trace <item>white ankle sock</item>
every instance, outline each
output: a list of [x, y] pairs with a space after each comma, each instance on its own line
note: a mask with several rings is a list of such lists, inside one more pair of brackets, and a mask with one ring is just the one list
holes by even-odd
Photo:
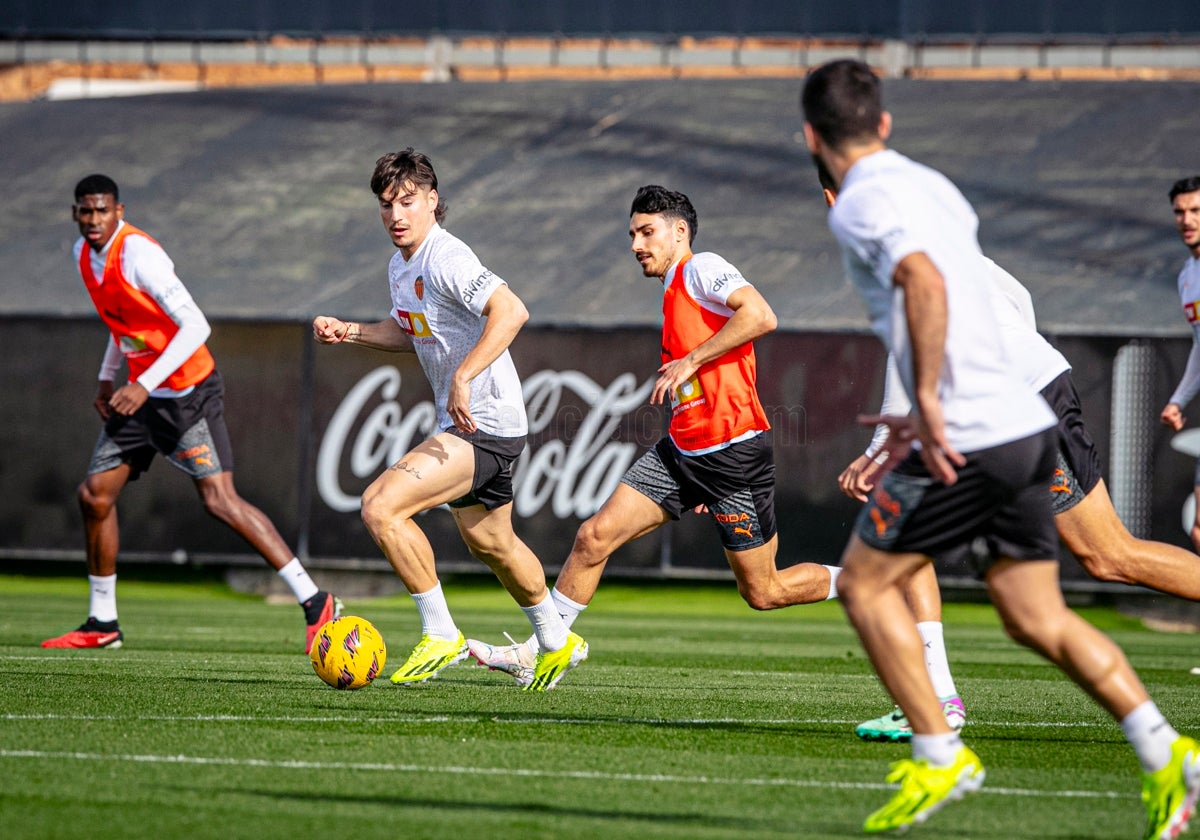
[[953, 732], [948, 734], [926, 735], [913, 734], [911, 743], [913, 759], [925, 758], [931, 765], [945, 767], [954, 763], [956, 753], [963, 744], [959, 734]]
[[838, 577], [842, 571], [841, 567], [835, 566], [824, 566], [830, 572], [830, 577], [829, 592], [824, 600], [836, 600], [838, 596], [837, 591], [837, 581]]
[[[556, 609], [567, 629], [569, 630], [580, 613], [587, 608], [587, 604], [579, 604], [561, 593], [557, 588], [552, 588], [550, 595]], [[540, 649], [538, 639], [535, 634], [525, 642], [535, 653]]]
[[1120, 723], [1125, 736], [1133, 748], [1144, 770], [1148, 773], [1155, 772], [1165, 766], [1170, 761], [1172, 744], [1179, 737], [1178, 733], [1166, 720], [1153, 701], [1147, 700], [1127, 715]]
[[113, 574], [108, 576], [98, 576], [88, 575], [90, 588], [89, 615], [99, 621], [117, 621], [116, 590], [117, 575]]
[[291, 589], [298, 602], [302, 604], [314, 596], [320, 590], [314, 583], [298, 558], [294, 558], [278, 570], [277, 574]]
[[957, 695], [957, 690], [949, 668], [948, 659], [944, 643], [943, 626], [941, 622], [920, 622], [916, 625], [924, 646], [924, 655], [927, 669], [936, 694], [940, 698], [946, 698]]
[[415, 593], [411, 596], [415, 602], [421, 619], [423, 633], [433, 637], [452, 641], [458, 637], [459, 631], [450, 613], [440, 582], [435, 587], [423, 593]]
[[559, 612], [552, 596], [548, 593], [539, 604], [521, 608], [531, 623], [540, 650], [547, 651], [560, 650], [566, 643], [569, 631], [565, 622]]

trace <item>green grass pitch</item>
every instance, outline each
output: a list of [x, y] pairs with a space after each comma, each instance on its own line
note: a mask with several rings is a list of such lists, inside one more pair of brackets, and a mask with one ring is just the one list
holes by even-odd
[[[419, 622], [407, 596], [348, 602], [346, 610], [375, 622], [390, 645], [384, 677], [359, 692], [337, 692], [318, 681], [303, 653], [300, 610], [233, 593], [217, 583], [121, 583], [120, 602], [125, 648], [115, 651], [43, 651], [37, 642], [79, 624], [87, 602], [83, 580], [9, 576], [0, 576], [0, 834], [6, 838], [305, 838], [323, 836], [409, 838], [841, 838], [861, 836], [861, 820], [890, 796], [885, 773], [908, 747], [859, 742], [852, 726], [891, 707], [837, 604], [827, 603], [759, 615], [742, 604], [732, 583], [699, 585], [606, 583], [575, 627], [591, 643], [591, 658], [547, 695], [523, 694], [503, 675], [465, 663], [420, 686], [400, 688], [386, 680], [418, 638]], [[1136, 760], [1115, 725], [1057, 671], [1007, 640], [987, 605], [950, 604], [944, 616], [950, 656], [970, 719], [964, 736], [989, 769], [984, 791], [945, 809], [912, 833], [926, 838], [1135, 838], [1144, 829]], [[1200, 733], [1197, 636], [1154, 633], [1104, 608], [1081, 612], [1121, 643], [1164, 712], [1182, 732]], [[464, 633], [489, 640], [527, 634], [525, 618], [493, 579], [455, 579], [447, 581], [448, 600]]]

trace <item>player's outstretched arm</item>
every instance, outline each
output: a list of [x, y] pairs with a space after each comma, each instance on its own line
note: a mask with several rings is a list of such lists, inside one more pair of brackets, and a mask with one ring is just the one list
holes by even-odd
[[351, 343], [391, 352], [414, 352], [411, 339], [394, 319], [389, 318], [379, 322], [365, 323], [343, 321], [335, 317], [321, 315], [313, 319], [313, 335], [315, 340], [323, 344]]

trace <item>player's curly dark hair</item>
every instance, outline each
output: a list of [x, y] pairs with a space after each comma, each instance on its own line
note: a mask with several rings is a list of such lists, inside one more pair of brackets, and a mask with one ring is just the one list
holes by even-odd
[[631, 205], [630, 216], [637, 214], [654, 214], [661, 215], [668, 219], [681, 219], [687, 223], [689, 234], [689, 244], [694, 241], [699, 225], [697, 214], [688, 197], [683, 193], [669, 190], [659, 185], [647, 185], [639, 188]]
[[[379, 158], [370, 182], [371, 189], [378, 199], [393, 187], [418, 187], [438, 190], [438, 180], [430, 158], [424, 154], [416, 151], [411, 146], [402, 151], [389, 153]], [[446, 216], [447, 206], [439, 194], [437, 205], [434, 212], [435, 220], [440, 224]]]

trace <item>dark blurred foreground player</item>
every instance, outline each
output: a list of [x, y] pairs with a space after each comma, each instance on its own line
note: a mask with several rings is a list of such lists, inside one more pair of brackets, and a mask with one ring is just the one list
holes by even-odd
[[[205, 344], [210, 325], [174, 271], [174, 265], [159, 244], [125, 220], [117, 184], [105, 175], [93, 174], [76, 184], [73, 215], [81, 234], [73, 252], [85, 286], [110, 335], [100, 371], [95, 406], [104, 423], [77, 498], [83, 515], [91, 592], [88, 619], [77, 629], [42, 642], [43, 648], [117, 648], [124, 642], [116, 607], [116, 573], [119, 539], [116, 500], [126, 485], [148, 469], [157, 452], [192, 479], [207, 512], [243, 537], [278, 573], [303, 607], [307, 628], [305, 652], [320, 626], [341, 612], [340, 600], [319, 589], [265, 514], [239, 496], [234, 486], [232, 449], [223, 414], [223, 381]], [[123, 359], [128, 367], [128, 382], [114, 390], [114, 378]]]

